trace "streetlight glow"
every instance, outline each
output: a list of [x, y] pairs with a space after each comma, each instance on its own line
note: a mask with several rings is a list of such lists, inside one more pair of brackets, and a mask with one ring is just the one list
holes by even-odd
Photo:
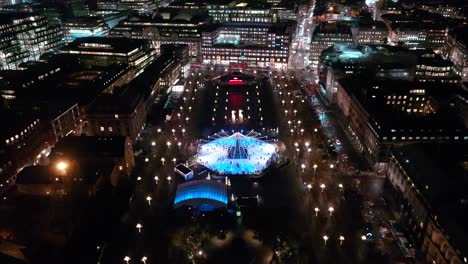
[[326, 246], [327, 240], [330, 238], [326, 235], [323, 236], [324, 243]]
[[137, 223], [136, 226], [137, 230], [138, 228], [139, 233], [141, 233], [141, 229], [143, 226], [139, 223]]
[[61, 161], [57, 163], [56, 168], [61, 171], [65, 171], [68, 167], [68, 163], [63, 161]]
[[320, 186], [321, 190], [322, 193], [325, 187], [326, 187], [325, 184], [322, 183]]

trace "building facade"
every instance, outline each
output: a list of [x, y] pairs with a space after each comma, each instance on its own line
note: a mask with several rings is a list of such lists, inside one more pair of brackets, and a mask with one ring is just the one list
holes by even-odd
[[253, 25], [231, 24], [221, 26], [209, 32], [204, 32], [202, 36], [202, 44], [201, 48], [202, 62], [205, 64], [216, 65], [214, 64], [228, 65], [232, 63], [239, 63], [248, 66], [266, 68], [286, 68], [288, 63], [289, 51], [291, 40], [291, 32], [292, 28], [286, 24], [262, 24]]
[[61, 28], [57, 25], [49, 25], [47, 19], [41, 16], [26, 14], [2, 14], [0, 17], [0, 70], [11, 69], [17, 69], [21, 63], [31, 60], [37, 60], [43, 54], [47, 52], [55, 51], [64, 45], [64, 36]]
[[78, 38], [87, 37], [103, 37], [107, 36], [109, 32], [109, 28], [103, 19], [99, 17], [78, 17], [76, 18], [69, 18], [63, 21], [62, 25], [66, 38], [66, 42], [71, 42]]

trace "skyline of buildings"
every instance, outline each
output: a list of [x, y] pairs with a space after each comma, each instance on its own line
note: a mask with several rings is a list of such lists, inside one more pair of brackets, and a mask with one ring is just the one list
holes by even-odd
[[4, 122], [0, 134], [0, 263], [62, 263], [67, 258], [72, 263], [247, 263], [257, 258], [266, 263], [382, 263], [461, 264], [468, 263], [466, 213], [468, 206], [467, 178], [468, 166], [468, 5], [462, 0], [374, 0], [246, 1], [239, 0], [167, 1], [139, 0], [79, 0], [47, 1], [0, 1], [0, 119]]

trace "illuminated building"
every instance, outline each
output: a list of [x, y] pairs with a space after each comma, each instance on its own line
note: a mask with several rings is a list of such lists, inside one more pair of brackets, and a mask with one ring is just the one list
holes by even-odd
[[142, 69], [156, 57], [156, 51], [151, 46], [149, 41], [124, 38], [92, 37], [84, 37], [75, 40], [60, 50], [60, 53], [65, 54], [71, 54], [79, 57], [79, 60], [83, 63], [96, 66], [108, 66], [114, 64], [127, 64], [138, 69]]
[[63, 45], [63, 33], [60, 27], [56, 25], [49, 25], [46, 18], [39, 16], [27, 14], [2, 14], [0, 17], [0, 69], [17, 69], [19, 65], [23, 62], [31, 60], [37, 60], [43, 54], [47, 52], [55, 51]]
[[345, 125], [348, 133], [352, 135], [353, 140], [360, 153], [373, 163], [377, 163], [385, 159], [391, 146], [404, 143], [425, 142], [464, 142], [468, 140], [467, 132], [452, 103], [454, 99], [461, 91], [459, 86], [448, 84], [440, 84], [390, 80], [380, 81], [370, 81], [362, 76], [355, 76], [339, 80], [336, 103], [341, 112], [347, 121]]
[[388, 35], [388, 30], [386, 26], [383, 22], [374, 22], [376, 23], [366, 24], [359, 24], [359, 26], [357, 38], [357, 43], [355, 43], [359, 45], [366, 44], [387, 44], [384, 42], [386, 42]]
[[451, 61], [442, 59], [441, 55], [429, 54], [424, 54], [418, 58], [418, 62], [416, 66], [415, 76], [417, 81], [422, 82], [431, 82], [438, 81], [448, 83], [457, 83], [460, 81], [460, 77], [456, 73], [453, 68], [453, 64]]
[[128, 37], [138, 39], [146, 39], [153, 42], [157, 51], [159, 51], [162, 44], [185, 44], [189, 45], [190, 56], [195, 57], [199, 56], [201, 37], [201, 33], [208, 23], [208, 18], [205, 16], [196, 16], [184, 14], [160, 13], [161, 16], [152, 18], [142, 17], [133, 17], [123, 20], [110, 31], [110, 36], [115, 37]]
[[78, 38], [87, 37], [104, 37], [108, 35], [109, 29], [107, 25], [102, 18], [98, 17], [78, 17], [76, 18], [69, 18], [63, 21], [63, 28], [67, 41], [67, 42], [71, 42]]
[[260, 24], [226, 24], [218, 27], [211, 31], [203, 32], [202, 37], [202, 45], [201, 49], [202, 61], [205, 64], [215, 64], [228, 65], [232, 63], [243, 63], [248, 66], [267, 68], [283, 68], [287, 67], [289, 54], [289, 48], [291, 40], [292, 29], [289, 25], [281, 23], [269, 24], [262, 23]]
[[137, 138], [144, 127], [149, 109], [150, 109], [155, 96], [172, 88], [175, 83], [181, 78], [182, 72], [182, 63], [187, 61], [177, 55], [177, 48], [170, 49], [166, 47], [162, 55], [148, 65], [140, 74], [125, 85], [112, 90], [112, 93], [104, 93], [98, 96], [87, 108], [86, 117], [88, 134], [98, 136], [129, 136], [133, 142]]
[[118, 0], [97, 0], [97, 6], [98, 10], [109, 10], [120, 11], [127, 10], [126, 6], [120, 1]]
[[228, 202], [227, 189], [226, 185], [222, 182], [207, 180], [193, 180], [178, 185], [174, 201], [174, 207], [177, 208], [183, 206], [194, 206], [203, 207], [203, 205], [207, 205], [210, 207], [226, 207]]
[[390, 25], [389, 40], [395, 44], [401, 44], [406, 47], [411, 48], [431, 48], [435, 50], [442, 48], [445, 44], [447, 38], [447, 34], [448, 30], [446, 26], [442, 25], [428, 24], [412, 23], [414, 24], [407, 23], [403, 24], [394, 23]]
[[346, 44], [353, 45], [353, 40], [350, 28], [346, 24], [340, 23], [329, 23], [323, 22], [315, 29], [312, 37], [311, 46], [311, 54], [310, 59], [312, 62], [312, 68], [316, 71], [319, 63], [319, 58], [322, 52], [322, 51], [335, 44]]
[[458, 83], [460, 79], [453, 70], [453, 66], [451, 62], [441, 58], [441, 56], [427, 50], [410, 50], [399, 46], [379, 45], [360, 45], [356, 46], [342, 45], [335, 45], [323, 51], [320, 59], [319, 72], [319, 91], [327, 103], [334, 103], [339, 79], [349, 76], [360, 75], [368, 75], [367, 79], [388, 79], [424, 82], [453, 83]]
[[464, 82], [468, 81], [468, 42], [466, 37], [468, 34], [468, 26], [462, 26], [450, 32], [445, 49], [444, 50], [444, 55], [453, 62], [455, 72], [461, 77]]
[[211, 16], [215, 22], [238, 22], [261, 23], [273, 23], [278, 22], [277, 11], [278, 10], [272, 9], [270, 5], [265, 4], [250, 2], [249, 3], [240, 1], [236, 1], [229, 3], [210, 3], [206, 5], [208, 12], [209, 16]]
[[0, 130], [0, 184], [2, 184], [1, 192], [13, 185], [16, 178], [15, 176], [18, 169], [35, 161], [35, 159], [42, 150], [48, 147], [48, 136], [43, 129], [46, 126], [41, 121], [38, 115], [34, 113], [0, 109], [0, 117], [6, 125]]
[[136, 11], [139, 13], [152, 13], [155, 9], [156, 11], [157, 6], [154, 0], [117, 0], [128, 10]]
[[445, 144], [437, 143], [429, 144], [412, 144], [396, 147], [392, 150], [386, 169], [387, 182], [391, 192], [390, 206], [398, 212], [398, 224], [408, 231], [411, 240], [415, 242], [415, 249], [420, 252], [421, 260], [427, 263], [464, 263], [468, 254], [466, 246], [468, 242], [465, 234], [468, 232], [466, 225], [468, 221], [466, 214], [467, 184], [466, 169], [463, 165], [467, 163], [466, 154], [466, 144]]

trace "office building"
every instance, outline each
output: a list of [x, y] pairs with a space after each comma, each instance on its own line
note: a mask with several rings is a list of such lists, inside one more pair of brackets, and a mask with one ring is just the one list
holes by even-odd
[[109, 27], [101, 17], [77, 17], [73, 18], [68, 18], [64, 20], [62, 25], [66, 38], [66, 42], [71, 42], [78, 38], [87, 37], [104, 37], [108, 35], [109, 31]]
[[260, 24], [253, 24], [249, 25], [241, 24], [225, 24], [207, 32], [203, 32], [201, 52], [203, 63], [213, 65], [218, 64], [225, 65], [229, 65], [233, 63], [256, 67], [267, 68], [283, 68], [287, 67], [292, 33], [292, 27], [286, 23], [267, 24], [264, 23]]
[[17, 69], [21, 63], [31, 60], [37, 60], [43, 53], [55, 51], [60, 48], [64, 44], [63, 40], [64, 38], [62, 30], [58, 25], [49, 25], [47, 19], [40, 16], [28, 14], [0, 14], [0, 70], [11, 69]]
[[460, 87], [455, 85], [392, 80], [378, 81], [369, 81], [363, 76], [346, 77], [339, 81], [336, 100], [336, 104], [345, 118], [347, 131], [352, 137], [360, 153], [372, 163], [377, 164], [388, 157], [390, 146], [418, 142], [466, 142], [468, 138], [467, 131], [458, 115], [453, 103], [457, 94], [461, 92]]
[[195, 15], [174, 13], [170, 12], [168, 13], [162, 12], [160, 15], [153, 18], [132, 16], [134, 17], [123, 20], [111, 30], [110, 35], [112, 37], [127, 37], [137, 39], [145, 39], [151, 41], [154, 45], [158, 53], [162, 44], [189, 44], [190, 56], [195, 57], [199, 57], [202, 31], [206, 28], [209, 22], [209, 18], [204, 15]]
[[237, 22], [260, 23], [274, 23], [278, 21], [277, 10], [271, 8], [271, 5], [265, 3], [255, 2], [248, 2], [234, 1], [232, 2], [210, 3], [206, 5], [207, 10], [210, 17], [212, 17], [215, 22]]
[[356, 41], [356, 45], [369, 44], [386, 44], [388, 36], [388, 30], [386, 26], [383, 22], [377, 21], [379, 22], [367, 23], [360, 23], [358, 29], [358, 31]]
[[120, 4], [126, 8], [128, 10], [135, 11], [142, 14], [149, 13], [151, 13], [156, 10], [157, 6], [154, 0], [119, 0]]
[[353, 39], [351, 31], [348, 25], [341, 23], [331, 23], [323, 22], [316, 27], [313, 33], [311, 44], [311, 52], [310, 59], [312, 62], [312, 67], [316, 72], [319, 62], [319, 58], [322, 52], [322, 51], [335, 44], [346, 44], [353, 45]]
[[109, 66], [113, 64], [126, 64], [139, 70], [142, 69], [156, 57], [156, 51], [151, 46], [150, 42], [146, 40], [141, 40], [125, 38], [93, 37], [85, 37], [83, 38], [79, 38], [65, 46], [60, 51], [61, 54], [69, 54], [78, 56], [80, 61], [88, 65], [101, 66]]

